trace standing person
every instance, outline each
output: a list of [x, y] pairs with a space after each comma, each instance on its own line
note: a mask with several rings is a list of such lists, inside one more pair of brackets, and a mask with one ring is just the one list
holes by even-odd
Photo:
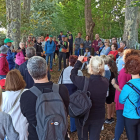
[[44, 36], [41, 36], [41, 40], [42, 46], [43, 52], [44, 50], [46, 41], [44, 40]]
[[32, 37], [32, 42], [33, 40], [34, 44], [37, 42], [36, 39], [36, 37]]
[[118, 54], [118, 50], [117, 52], [118, 45], [116, 44], [112, 44], [111, 49], [111, 51], [107, 54], [109, 55], [110, 54], [114, 55], [114, 60], [115, 62]]
[[95, 52], [99, 51], [99, 47], [98, 44], [101, 40], [98, 33], [97, 35], [96, 33], [95, 38], [95, 40], [93, 41], [91, 49], [91, 53], [93, 56], [98, 54]]
[[29, 34], [28, 39], [26, 43], [26, 47], [33, 47], [35, 42], [32, 41], [32, 38]]
[[1, 46], [0, 49], [0, 53], [1, 51], [0, 56], [0, 80], [6, 78], [6, 76], [9, 71], [9, 65], [7, 59], [6, 60], [7, 53], [9, 49], [5, 46]]
[[[42, 94], [47, 93], [49, 94], [53, 89], [53, 82], [49, 82], [47, 75], [47, 65], [46, 61], [42, 58], [38, 56], [31, 57], [28, 61], [27, 67], [30, 74], [33, 79], [35, 84], [34, 85]], [[28, 140], [39, 140], [36, 128], [37, 124], [37, 120], [36, 116], [38, 112], [36, 112], [36, 107], [37, 97], [33, 91], [28, 90], [22, 93], [20, 100], [21, 110], [21, 111], [23, 114], [27, 119], [29, 123], [28, 131], [29, 133]], [[59, 90], [58, 92], [62, 99], [62, 104], [63, 102], [67, 112], [68, 113], [69, 100], [69, 96], [67, 88], [63, 85], [59, 85]], [[47, 135], [48, 130], [46, 133], [45, 130], [44, 131]], [[45, 112], [40, 115], [44, 116], [43, 115]], [[48, 111], [47, 109], [46, 111]], [[49, 127], [51, 127], [50, 125]], [[57, 109], [57, 106], [56, 107]], [[58, 109], [59, 111], [59, 108]], [[45, 123], [45, 120], [44, 121]]]
[[[140, 117], [137, 112], [136, 107], [138, 107], [138, 104], [140, 97], [139, 93], [140, 89], [139, 85], [140, 83], [140, 74], [139, 76], [140, 70], [140, 57], [138, 56], [134, 56], [132, 55], [127, 58], [125, 62], [125, 68], [127, 73], [131, 74], [132, 78], [129, 82], [125, 84], [123, 88], [119, 97], [119, 102], [122, 104], [124, 104], [124, 108], [123, 113], [125, 125], [127, 136], [129, 140], [140, 140]], [[134, 87], [129, 86], [128, 83], [132, 85]]]
[[69, 54], [72, 55], [73, 55], [73, 39], [71, 35], [69, 35], [69, 40], [68, 38], [69, 46]]
[[59, 54], [59, 70], [58, 71], [62, 70], [61, 69], [61, 63], [63, 57], [63, 67], [66, 68], [66, 54], [68, 46], [68, 44], [65, 40], [65, 35], [62, 35], [62, 41], [60, 41], [60, 45]]
[[62, 41], [62, 37], [63, 33], [64, 32], [60, 31], [60, 35], [58, 36], [58, 40], [61, 41]]
[[9, 70], [11, 70], [15, 68], [15, 63], [14, 59], [16, 54], [16, 52], [13, 48], [11, 52], [12, 42], [14, 41], [10, 40], [12, 39], [6, 38], [4, 41], [6, 47], [9, 49], [7, 53], [7, 57], [6, 57], [9, 64]]
[[91, 40], [90, 42], [89, 37], [90, 36], [86, 35], [86, 40], [84, 42], [84, 47], [85, 49], [88, 48], [90, 53], [91, 51]]
[[54, 43], [55, 43], [56, 47], [54, 54], [54, 65], [56, 65], [55, 61], [56, 53], [58, 58], [59, 56], [59, 48], [58, 41], [56, 41], [56, 37], [54, 35], [53, 39]]
[[84, 43], [84, 41], [81, 37], [81, 33], [79, 31], [78, 36], [75, 40], [75, 55], [79, 56], [78, 55], [78, 51], [80, 47], [81, 46], [79, 45]]
[[[90, 59], [88, 71], [91, 75], [89, 79], [89, 82], [88, 91], [91, 93], [90, 98], [92, 101], [92, 107], [91, 107], [88, 119], [85, 124], [84, 128], [81, 126], [79, 122], [79, 120], [77, 117], [75, 123], [76, 123], [76, 127], [78, 132], [78, 139], [81, 140], [82, 138], [81, 139], [82, 134], [81, 133], [83, 128], [83, 140], [88, 140], [88, 135], [90, 140], [99, 140], [100, 138], [100, 134], [102, 126], [104, 122], [105, 116], [105, 105], [106, 95], [108, 88], [109, 84], [108, 80], [104, 77], [103, 78], [104, 72], [104, 64], [103, 60], [99, 56], [95, 56]], [[84, 57], [85, 56], [79, 56], [76, 64], [75, 64], [73, 69], [72, 69], [70, 78], [74, 85], [76, 85], [78, 89], [83, 90], [83, 89], [85, 82], [85, 76], [77, 76], [78, 70], [81, 68]], [[88, 134], [89, 131], [89, 136]]]
[[69, 44], [68, 39], [69, 38], [65, 37], [65, 41], [66, 41], [68, 45], [66, 53], [66, 65], [68, 65], [69, 55], [70, 57], [69, 50]]
[[50, 71], [53, 71], [52, 67], [53, 65], [54, 51], [55, 53], [56, 47], [55, 42], [52, 40], [53, 38], [52, 34], [51, 36], [50, 34], [49, 39], [45, 44], [45, 49], [46, 59], [47, 65], [49, 61], [49, 57], [50, 59]]
[[118, 46], [118, 48], [120, 48], [120, 44], [117, 42], [117, 38], [115, 37], [113, 37], [112, 40], [112, 44], [117, 44]]
[[36, 55], [39, 56], [44, 56], [43, 52], [42, 45], [40, 37], [38, 37], [37, 40], [36, 45], [35, 43], [34, 47], [36, 50]]
[[124, 48], [124, 50], [127, 49], [126, 42], [127, 41], [121, 41], [120, 44], [120, 48]]
[[[15, 129], [19, 134], [19, 140], [28, 140], [28, 124], [27, 120], [23, 115], [21, 112], [20, 106], [20, 102], [19, 101], [22, 93], [27, 90], [24, 89], [26, 85], [25, 81], [24, 81], [22, 76], [19, 71], [15, 69], [16, 70], [12, 70], [7, 74], [6, 79], [5, 88], [5, 92], [3, 94], [3, 100], [2, 111], [9, 114], [12, 118], [12, 121]], [[20, 127], [23, 126], [25, 127]]]
[[72, 36], [71, 37], [73, 42], [73, 36], [71, 32], [69, 31], [67, 31], [67, 33], [66, 37]]
[[45, 38], [45, 41], [48, 41], [49, 37], [49, 34], [47, 34]]

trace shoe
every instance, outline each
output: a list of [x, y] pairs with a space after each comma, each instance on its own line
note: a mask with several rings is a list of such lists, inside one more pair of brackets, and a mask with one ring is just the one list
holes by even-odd
[[114, 121], [114, 119], [110, 118], [112, 119], [106, 119], [104, 123], [108, 124], [112, 124]]
[[50, 69], [51, 72], [54, 70]]

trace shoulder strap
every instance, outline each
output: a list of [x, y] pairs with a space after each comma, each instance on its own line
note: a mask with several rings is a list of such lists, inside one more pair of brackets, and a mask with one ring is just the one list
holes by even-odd
[[35, 86], [33, 86], [33, 87], [29, 89], [32, 93], [36, 95], [37, 97], [41, 95], [43, 93]]
[[59, 84], [53, 84], [52, 88], [53, 92], [58, 93], [59, 93]]
[[86, 76], [85, 79], [83, 91], [86, 92], [87, 92], [89, 83], [89, 80]]
[[64, 69], [63, 69], [60, 75], [58, 82], [59, 84], [59, 80], [62, 85], [63, 81], [63, 75]]

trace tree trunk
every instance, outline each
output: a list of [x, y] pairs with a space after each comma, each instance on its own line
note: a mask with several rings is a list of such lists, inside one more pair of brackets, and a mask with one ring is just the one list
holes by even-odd
[[128, 48], [132, 48], [135, 49], [135, 45], [137, 41], [138, 43], [138, 22], [139, 24], [138, 19], [138, 9], [140, 8], [136, 7], [128, 7], [132, 4], [130, 3], [136, 1], [134, 0], [126, 0], [126, 4], [125, 15], [125, 24], [124, 31], [123, 40], [126, 41], [127, 45]]
[[7, 29], [7, 37], [13, 40], [14, 41], [13, 44], [15, 49], [17, 49], [19, 47], [20, 37], [20, 29], [21, 13], [21, 5], [20, 0], [6, 0], [6, 8], [7, 24], [8, 22]]
[[95, 24], [92, 19], [91, 5], [91, 0], [85, 0], [85, 19], [86, 31], [86, 35], [89, 35], [91, 41], [92, 40], [93, 42], [93, 30], [95, 26]]

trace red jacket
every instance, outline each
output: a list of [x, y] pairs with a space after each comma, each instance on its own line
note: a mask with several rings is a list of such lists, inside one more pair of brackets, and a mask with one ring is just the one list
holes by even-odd
[[110, 51], [108, 55], [110, 54], [114, 55], [114, 61], [116, 61], [116, 58], [118, 54], [118, 53], [117, 49], [116, 51]]
[[5, 54], [0, 54], [0, 75], [7, 75], [7, 74], [9, 71], [9, 66], [8, 62], [6, 58], [7, 55]]

